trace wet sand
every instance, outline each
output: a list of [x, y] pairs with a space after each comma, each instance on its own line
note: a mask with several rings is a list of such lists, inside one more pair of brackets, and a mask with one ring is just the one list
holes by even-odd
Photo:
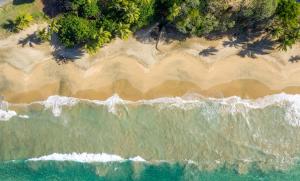
[[[116, 40], [102, 49], [95, 55], [85, 55], [73, 62], [66, 64], [58, 65], [51, 54], [54, 48], [47, 44], [36, 45], [32, 47], [27, 44], [23, 46], [17, 43], [23, 38], [37, 30], [39, 26], [35, 25], [29, 29], [0, 41], [0, 93], [6, 101], [17, 103], [27, 103], [39, 100], [43, 100], [52, 95], [61, 95], [89, 99], [105, 99], [117, 93], [124, 99], [132, 100], [179, 96], [195, 93], [205, 96], [218, 97], [239, 96], [245, 98], [257, 98], [272, 94], [283, 92], [294, 94], [300, 93], [300, 63], [292, 63], [288, 60], [293, 56], [297, 56], [300, 48], [299, 44], [287, 52], [280, 52], [276, 50], [270, 50], [266, 53], [250, 52], [255, 54], [257, 58], [243, 57], [238, 54], [243, 51], [242, 47], [236, 47], [224, 46], [224, 42], [230, 41], [226, 38], [215, 41], [209, 41], [198, 38], [192, 38], [182, 42], [175, 41], [171, 43], [159, 43], [159, 52], [153, 43], [142, 43], [133, 38], [126, 41]], [[204, 51], [212, 48], [216, 50], [204, 55]]]
[[14, 103], [28, 103], [39, 100], [44, 100], [53, 95], [59, 95], [94, 100], [104, 100], [110, 97], [114, 94], [117, 94], [124, 99], [136, 101], [142, 99], [151, 99], [163, 97], [178, 97], [196, 93], [203, 96], [220, 98], [225, 97], [238, 96], [244, 98], [256, 99], [268, 95], [281, 93], [296, 94], [300, 94], [300, 87], [289, 87], [279, 90], [273, 90], [256, 80], [245, 80], [236, 80], [231, 82], [218, 85], [204, 90], [190, 82], [172, 81], [167, 81], [158, 86], [153, 88], [146, 92], [142, 92], [138, 89], [134, 88], [127, 80], [122, 80], [116, 81], [109, 86], [96, 89], [86, 89], [77, 91], [73, 93], [67, 88], [60, 87], [56, 84], [40, 87], [39, 89], [26, 92], [9, 92], [5, 94], [5, 100]]

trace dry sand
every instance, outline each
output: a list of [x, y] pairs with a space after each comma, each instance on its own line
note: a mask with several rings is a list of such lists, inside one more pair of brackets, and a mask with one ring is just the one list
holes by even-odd
[[[32, 47], [27, 44], [23, 47], [18, 42], [38, 29], [38, 24], [24, 31], [0, 41], [0, 95], [4, 96], [5, 100], [12, 102], [30, 102], [38, 100], [43, 100], [52, 95], [60, 95], [92, 99], [105, 99], [116, 93], [126, 100], [148, 99], [169, 96], [181, 96], [191, 93], [198, 93], [205, 96], [218, 97], [239, 96], [245, 98], [256, 98], [271, 94], [283, 92], [290, 93], [300, 93], [300, 63], [292, 63], [288, 60], [293, 56], [299, 55], [300, 43], [287, 52], [271, 51], [264, 55], [259, 55], [255, 58], [242, 57], [237, 54], [243, 49], [239, 47], [228, 47], [223, 45], [227, 38], [215, 41], [209, 41], [198, 38], [192, 38], [185, 41], [159, 44], [159, 51], [155, 49], [155, 44], [142, 43], [133, 38], [126, 41], [116, 40], [102, 49], [95, 56], [85, 55], [81, 58], [68, 64], [58, 65], [51, 54], [54, 48], [48, 44], [36, 45]], [[217, 50], [210, 55], [204, 56], [198, 54], [209, 47], [213, 47]]]

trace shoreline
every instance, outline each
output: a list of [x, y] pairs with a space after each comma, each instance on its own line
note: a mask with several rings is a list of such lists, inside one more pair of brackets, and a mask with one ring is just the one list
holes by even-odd
[[[295, 45], [293, 49], [283, 52], [276, 50], [260, 53], [263, 51], [250, 50], [249, 54], [256, 53], [256, 58], [248, 56], [241, 57], [239, 53], [246, 50], [240, 47], [223, 46], [228, 38], [212, 41], [199, 38], [191, 38], [184, 41], [174, 41], [170, 43], [159, 43], [159, 52], [153, 43], [143, 43], [133, 38], [123, 41], [118, 39], [103, 48], [95, 55], [84, 54], [78, 59], [67, 64], [58, 65], [52, 55], [54, 47], [47, 44], [29, 46], [28, 44], [20, 45], [19, 41], [36, 31], [41, 25], [35, 25], [26, 30], [0, 41], [0, 95], [4, 96], [4, 100], [13, 103], [27, 103], [44, 100], [53, 95], [57, 95], [87, 99], [104, 100], [117, 93], [122, 99], [130, 100], [151, 99], [162, 97], [180, 97], [190, 93], [195, 93], [207, 97], [214, 97], [218, 98], [234, 96], [238, 96], [242, 98], [253, 99], [283, 92], [291, 94], [300, 94], [300, 63], [292, 63], [288, 61], [293, 57], [299, 55], [300, 44]], [[216, 50], [205, 55], [201, 55], [201, 52], [211, 49], [212, 47]], [[76, 52], [70, 52], [73, 57]]]
[[[272, 90], [265, 85], [255, 80], [236, 80], [231, 82], [218, 85], [205, 90], [204, 90], [189, 82], [171, 81], [167, 81], [159, 86], [155, 87], [144, 93], [135, 88], [125, 80], [120, 80], [109, 86], [98, 89], [82, 90], [72, 93], [68, 92], [71, 90], [64, 90], [64, 92], [59, 92], [59, 89], [52, 85], [46, 86], [38, 90], [34, 90], [26, 92], [14, 93], [9, 93], [4, 96], [4, 100], [10, 103], [15, 104], [29, 103], [47, 100], [48, 97], [55, 95], [78, 98], [78, 99], [97, 100], [106, 100], [115, 94], [121, 97], [122, 99], [131, 101], [148, 100], [167, 97], [182, 97], [195, 94], [199, 96], [214, 98], [225, 98], [235, 96], [245, 99], [256, 99], [275, 94], [285, 93], [288, 94], [300, 94], [300, 86], [297, 87], [293, 86], [278, 90]], [[170, 91], [171, 88], [174, 91]]]

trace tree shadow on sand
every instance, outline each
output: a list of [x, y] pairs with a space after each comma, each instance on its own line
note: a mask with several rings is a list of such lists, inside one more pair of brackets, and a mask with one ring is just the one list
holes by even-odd
[[64, 47], [58, 40], [57, 35], [53, 35], [51, 39], [51, 44], [54, 48], [54, 50], [52, 53], [53, 56], [58, 65], [65, 64], [66, 64], [70, 62], [73, 62], [81, 58], [85, 53], [85, 51], [81, 48], [83, 47], [68, 48]]
[[300, 61], [300, 55], [295, 55], [297, 56], [291, 56], [289, 60], [289, 62], [294, 63], [296, 63]]
[[275, 42], [267, 38], [262, 38], [262, 39], [252, 42], [246, 44], [242, 46], [242, 50], [237, 54], [242, 57], [257, 58], [257, 55], [265, 55], [269, 54], [271, 50], [275, 50], [274, 49]]
[[14, 29], [15, 25], [13, 20], [10, 19], [8, 20], [0, 26], [7, 31], [12, 32], [14, 32]]
[[34, 33], [26, 35], [28, 36], [24, 38], [19, 40], [18, 43], [18, 44], [22, 45], [23, 48], [25, 46], [28, 45], [31, 47], [34, 47], [35, 45], [39, 45], [43, 42], [37, 37], [36, 32]]
[[223, 42], [223, 46], [226, 47], [230, 47], [239, 48], [245, 45], [249, 40], [247, 37], [235, 37], [231, 36], [230, 35], [229, 40]]
[[[52, 53], [53, 56], [55, 61], [59, 64], [66, 64], [70, 62], [73, 62], [78, 59], [82, 58], [82, 57], [85, 53], [85, 52], [81, 47], [69, 48], [65, 48], [59, 41], [57, 37], [57, 35], [53, 34], [50, 41], [51, 46], [55, 49], [54, 50]], [[27, 45], [31, 46], [29, 47], [34, 47], [35, 45], [39, 45], [43, 43], [38, 37], [36, 33], [37, 32], [30, 34], [29, 33], [26, 37], [19, 40], [18, 43], [19, 44], [23, 47]]]
[[63, 47], [56, 47], [52, 54], [54, 58], [57, 63], [57, 64], [61, 65], [62, 64], [66, 64], [70, 62], [74, 62], [78, 59], [79, 59], [83, 56], [85, 52], [82, 49], [78, 48], [67, 49]]
[[271, 50], [274, 50], [274, 45], [275, 47], [276, 42], [271, 39], [270, 37], [266, 36], [264, 36], [262, 32], [258, 31], [259, 32], [254, 32], [240, 33], [242, 32], [231, 34], [233, 35], [229, 36], [229, 40], [223, 42], [223, 46], [226, 47], [231, 47], [241, 49], [238, 55], [242, 57], [257, 58], [257, 55], [264, 55], [269, 54]]
[[219, 51], [214, 47], [209, 47], [205, 49], [204, 49], [198, 53], [200, 54], [198, 55], [207, 57], [209, 56], [216, 55], [216, 53]]

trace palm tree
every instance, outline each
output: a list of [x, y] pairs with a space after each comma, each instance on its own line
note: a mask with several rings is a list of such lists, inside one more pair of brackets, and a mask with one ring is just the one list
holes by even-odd
[[102, 46], [105, 44], [110, 42], [111, 40], [111, 33], [107, 31], [103, 30], [103, 28], [100, 28], [99, 32], [98, 30], [98, 43], [101, 47]]
[[279, 41], [279, 47], [277, 47], [281, 50], [287, 51], [288, 48], [292, 48], [292, 47], [297, 41], [298, 40], [300, 39], [300, 27], [298, 28], [297, 28], [287, 31], [284, 32], [284, 34], [282, 34], [278, 41]]
[[181, 10], [181, 7], [179, 6], [175, 3], [173, 5], [169, 10], [169, 16], [168, 14], [167, 19], [170, 21], [174, 21], [174, 20], [179, 14]]
[[92, 54], [97, 52], [97, 50], [107, 43], [108, 43], [112, 40], [111, 39], [112, 36], [110, 32], [103, 30], [103, 28], [100, 28], [98, 32], [96, 32], [93, 36], [92, 34], [92, 39], [89, 41], [85, 47], [88, 52], [88, 53]]
[[140, 14], [140, 12], [138, 8], [135, 3], [131, 3], [133, 2], [127, 4], [129, 5], [126, 7], [124, 7], [125, 11], [124, 19], [126, 23], [132, 24], [136, 22], [139, 18]]
[[300, 6], [297, 1], [291, 0], [281, 0], [278, 5], [276, 12], [276, 18], [274, 22], [273, 21], [273, 26], [272, 35], [277, 39], [279, 43], [279, 47], [277, 47], [281, 50], [287, 51], [287, 49], [292, 47], [300, 38], [300, 25], [299, 21], [300, 15]]
[[116, 34], [122, 39], [128, 39], [131, 33], [130, 29], [130, 25], [121, 23], [119, 23], [116, 30]]
[[59, 27], [56, 20], [53, 20], [49, 25], [48, 29], [49, 28], [48, 32], [49, 30], [50, 34], [55, 33], [57, 33], [59, 31]]
[[19, 31], [20, 31], [29, 26], [30, 22], [34, 19], [33, 18], [30, 14], [25, 14], [17, 16], [14, 22], [14, 31], [18, 32]]
[[126, 23], [128, 24], [132, 24], [136, 22], [139, 19], [140, 15], [140, 11], [136, 4], [134, 2], [127, 0], [112, 0], [110, 3], [109, 8], [111, 12], [115, 12], [116, 16], [121, 16], [121, 20]]
[[38, 30], [36, 36], [37, 34], [37, 36], [42, 42], [49, 41], [51, 36], [49, 32], [48, 32], [46, 28], [41, 29], [43, 30]]

